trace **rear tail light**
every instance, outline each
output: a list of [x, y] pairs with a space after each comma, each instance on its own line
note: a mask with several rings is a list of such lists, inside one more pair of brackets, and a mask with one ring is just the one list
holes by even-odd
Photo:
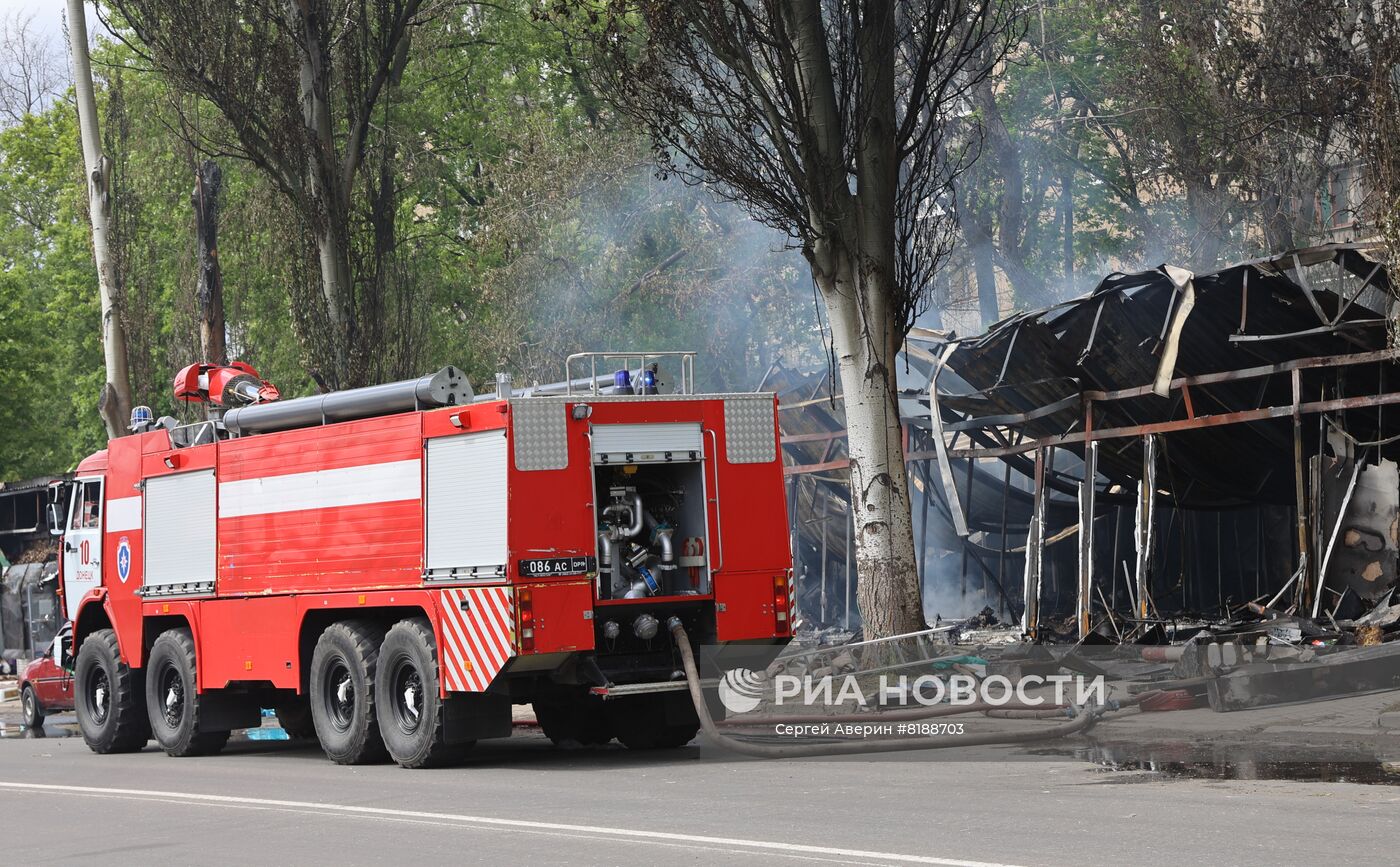
[[517, 603], [520, 631], [520, 645], [522, 653], [529, 653], [534, 651], [535, 644], [534, 625], [532, 603], [532, 591], [528, 589], [520, 589], [517, 595]]
[[791, 634], [791, 582], [789, 574], [774, 576], [773, 582], [773, 604], [775, 616], [775, 633], [780, 634]]

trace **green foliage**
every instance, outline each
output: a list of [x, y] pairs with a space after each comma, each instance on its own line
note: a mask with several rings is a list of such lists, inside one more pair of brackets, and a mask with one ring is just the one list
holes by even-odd
[[103, 378], [96, 279], [87, 233], [86, 204], [75, 118], [70, 111], [55, 109], [41, 115], [27, 115], [19, 124], [0, 133], [0, 479], [23, 478], [70, 468], [85, 454], [101, 446], [104, 436], [94, 402]]
[[[539, 382], [561, 379], [564, 354], [589, 348], [699, 349], [703, 387], [752, 389], [771, 362], [818, 363], [820, 346], [805, 263], [776, 236], [697, 188], [655, 178], [641, 137], [610, 114], [582, 82], [565, 38], [534, 20], [524, 2], [439, 16], [415, 38], [414, 50], [439, 61], [407, 64], [397, 114], [394, 277], [411, 303], [398, 330], [414, 339], [423, 371], [455, 363], [482, 384], [499, 368]], [[65, 470], [104, 443], [93, 399], [103, 379], [98, 303], [75, 114], [71, 102], [62, 101], [0, 134], [0, 480]], [[177, 369], [198, 359], [192, 190], [199, 153], [189, 145], [189, 126], [217, 139], [225, 122], [209, 105], [175, 90], [130, 47], [101, 41], [94, 54], [106, 151], [114, 162], [114, 246], [123, 270], [119, 306], [127, 331], [135, 401], [180, 418], [196, 418], [197, 408], [172, 402], [169, 383]], [[308, 229], [263, 172], [242, 160], [216, 155], [225, 175], [219, 246], [231, 356], [250, 362], [289, 397], [314, 392], [296, 299], [318, 280]]]
[[1356, 158], [1352, 141], [1360, 112], [1359, 86], [1369, 73], [1364, 45], [1380, 43], [1377, 34], [1357, 35], [1363, 19], [1346, 0], [1286, 0], [1205, 4], [1184, 0], [1065, 0], [1033, 7], [1022, 43], [976, 107], [986, 132], [980, 161], [959, 187], [959, 206], [970, 258], [988, 247], [1019, 307], [1038, 306], [1088, 291], [1107, 271], [1149, 268], [1168, 261], [1202, 270], [1331, 238], [1307, 205], [1339, 167]]

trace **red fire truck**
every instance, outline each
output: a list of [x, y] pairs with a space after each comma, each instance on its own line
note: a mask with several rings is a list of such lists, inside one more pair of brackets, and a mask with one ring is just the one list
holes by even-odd
[[[565, 374], [581, 360], [591, 373], [550, 386], [513, 390], [502, 376], [494, 393], [477, 397], [462, 374], [451, 366], [419, 379], [284, 401], [249, 365], [191, 365], [175, 379], [176, 398], [205, 404], [207, 419], [189, 425], [134, 412], [134, 432], [81, 462], [70, 486], [56, 489], [48, 520], [62, 543], [63, 593], [72, 628], [74, 695], [82, 735], [98, 754], [141, 749], [152, 736], [173, 756], [219, 751], [233, 729], [258, 726], [261, 708], [273, 707], [289, 734], [317, 738], [328, 757], [343, 764], [390, 758], [410, 768], [451, 762], [479, 739], [510, 735], [512, 704], [531, 702], [545, 734], [554, 739], [603, 744], [615, 737], [632, 749], [686, 744], [698, 728], [666, 621], [678, 616], [694, 643], [779, 644], [791, 636], [791, 558], [773, 394], [694, 394], [693, 353], [571, 355]], [[678, 370], [675, 393], [659, 393], [658, 370]], [[620, 357], [627, 368], [599, 376]]]

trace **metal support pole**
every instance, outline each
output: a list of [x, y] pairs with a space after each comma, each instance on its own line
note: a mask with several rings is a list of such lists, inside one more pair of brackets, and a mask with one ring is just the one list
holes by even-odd
[[853, 555], [851, 539], [852, 535], [853, 517], [852, 502], [848, 501], [846, 513], [845, 542], [846, 563], [845, 578], [845, 628], [849, 631], [850, 625], [852, 582], [852, 565]]
[[824, 624], [827, 607], [828, 533], [828, 520], [829, 498], [823, 494], [821, 498], [821, 504], [819, 524], [821, 534], [820, 557], [820, 611], [818, 622]]
[[1116, 575], [1121, 532], [1122, 507], [1114, 506], [1114, 531], [1112, 555], [1110, 561], [1110, 611], [1116, 610], [1117, 600], [1117, 586]]
[[[967, 513], [970, 517], [972, 511], [975, 458], [968, 458], [966, 464], [966, 480]], [[968, 542], [964, 540], [961, 562], [961, 594], [965, 597], [967, 593], [967, 585], [968, 559], [967, 546]], [[986, 588], [986, 581], [984, 576], [983, 583], [984, 593]], [[927, 508], [925, 509], [925, 519], [927, 516]], [[925, 499], [925, 506], [927, 507], [927, 499]]]
[[1223, 554], [1222, 531], [1223, 521], [1221, 513], [1216, 512], [1216, 564], [1217, 610], [1222, 611], [1222, 616], [1228, 617], [1224, 602], [1223, 587]]
[[[926, 467], [925, 462], [925, 471], [921, 473], [922, 493], [922, 505], [916, 563], [920, 580], [920, 588], [924, 587], [924, 579], [931, 571], [926, 561], [928, 554], [928, 545], [927, 534], [932, 493], [932, 478]], [[918, 473], [919, 464], [911, 462], [910, 466], [911, 476]]]
[[970, 535], [963, 509], [953, 476], [944, 435], [941, 413], [938, 402], [937, 382], [939, 374], [959, 344], [950, 343], [934, 365], [928, 389], [930, 412], [930, 429], [954, 529], [958, 536], [965, 538]]
[[1306, 599], [1311, 584], [1309, 574], [1309, 555], [1307, 502], [1305, 488], [1302, 423], [1299, 408], [1301, 404], [1301, 380], [1300, 371], [1295, 369], [1292, 373], [1292, 409], [1294, 442], [1296, 526], [1299, 556], [1298, 567], [1300, 576], [1298, 600]]
[[[1346, 516], [1362, 467], [1360, 460], [1355, 460], [1352, 474], [1339, 508], [1337, 519], [1322, 555], [1317, 578], [1317, 585], [1312, 604], [1311, 617], [1315, 619], [1319, 616], [1328, 567], [1339, 534], [1345, 521]], [[1319, 510], [1319, 519], [1322, 511]]]
[[1262, 595], [1261, 584], [1264, 567], [1264, 549], [1263, 506], [1257, 504], [1254, 508], [1255, 514], [1255, 588], [1253, 597], [1257, 599]]
[[[1309, 471], [1309, 494], [1310, 561], [1314, 584], [1310, 587], [1310, 591], [1317, 592], [1323, 582], [1322, 563], [1325, 541], [1325, 515], [1323, 507], [1324, 496], [1323, 485], [1323, 461], [1322, 456], [1325, 452], [1326, 434], [1326, 424], [1324, 415], [1318, 415], [1317, 447], [1313, 457], [1308, 461]], [[1307, 599], [1300, 599], [1299, 611], [1305, 610], [1308, 605]]]
[[997, 578], [999, 586], [1004, 586], [1006, 581], [1005, 565], [1008, 543], [1007, 537], [1008, 507], [1011, 489], [1011, 466], [1009, 462], [1003, 461], [1005, 467], [1000, 526]]
[[1038, 628], [1044, 535], [1045, 469], [1048, 448], [1042, 447], [1035, 451], [1034, 485], [1031, 516], [1028, 527], [1025, 555], [1024, 606], [1022, 617], [1022, 633], [1033, 638]]
[[1138, 618], [1144, 620], [1149, 617], [1148, 587], [1154, 536], [1156, 484], [1156, 438], [1150, 434], [1143, 438], [1143, 475], [1138, 487], [1136, 548], [1135, 600]]
[[1089, 442], [1085, 450], [1084, 478], [1079, 487], [1079, 534], [1080, 538], [1077, 607], [1078, 636], [1082, 640], [1088, 636], [1090, 628], [1093, 586], [1093, 567], [1094, 553], [1093, 548], [1095, 504], [1095, 477], [1099, 442]]

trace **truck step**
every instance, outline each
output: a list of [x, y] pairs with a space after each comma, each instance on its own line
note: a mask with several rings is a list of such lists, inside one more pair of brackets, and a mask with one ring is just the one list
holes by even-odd
[[589, 689], [591, 693], [607, 699], [636, 695], [688, 690], [687, 680], [674, 680], [631, 684], [610, 684], [606, 686], [596, 686]]

